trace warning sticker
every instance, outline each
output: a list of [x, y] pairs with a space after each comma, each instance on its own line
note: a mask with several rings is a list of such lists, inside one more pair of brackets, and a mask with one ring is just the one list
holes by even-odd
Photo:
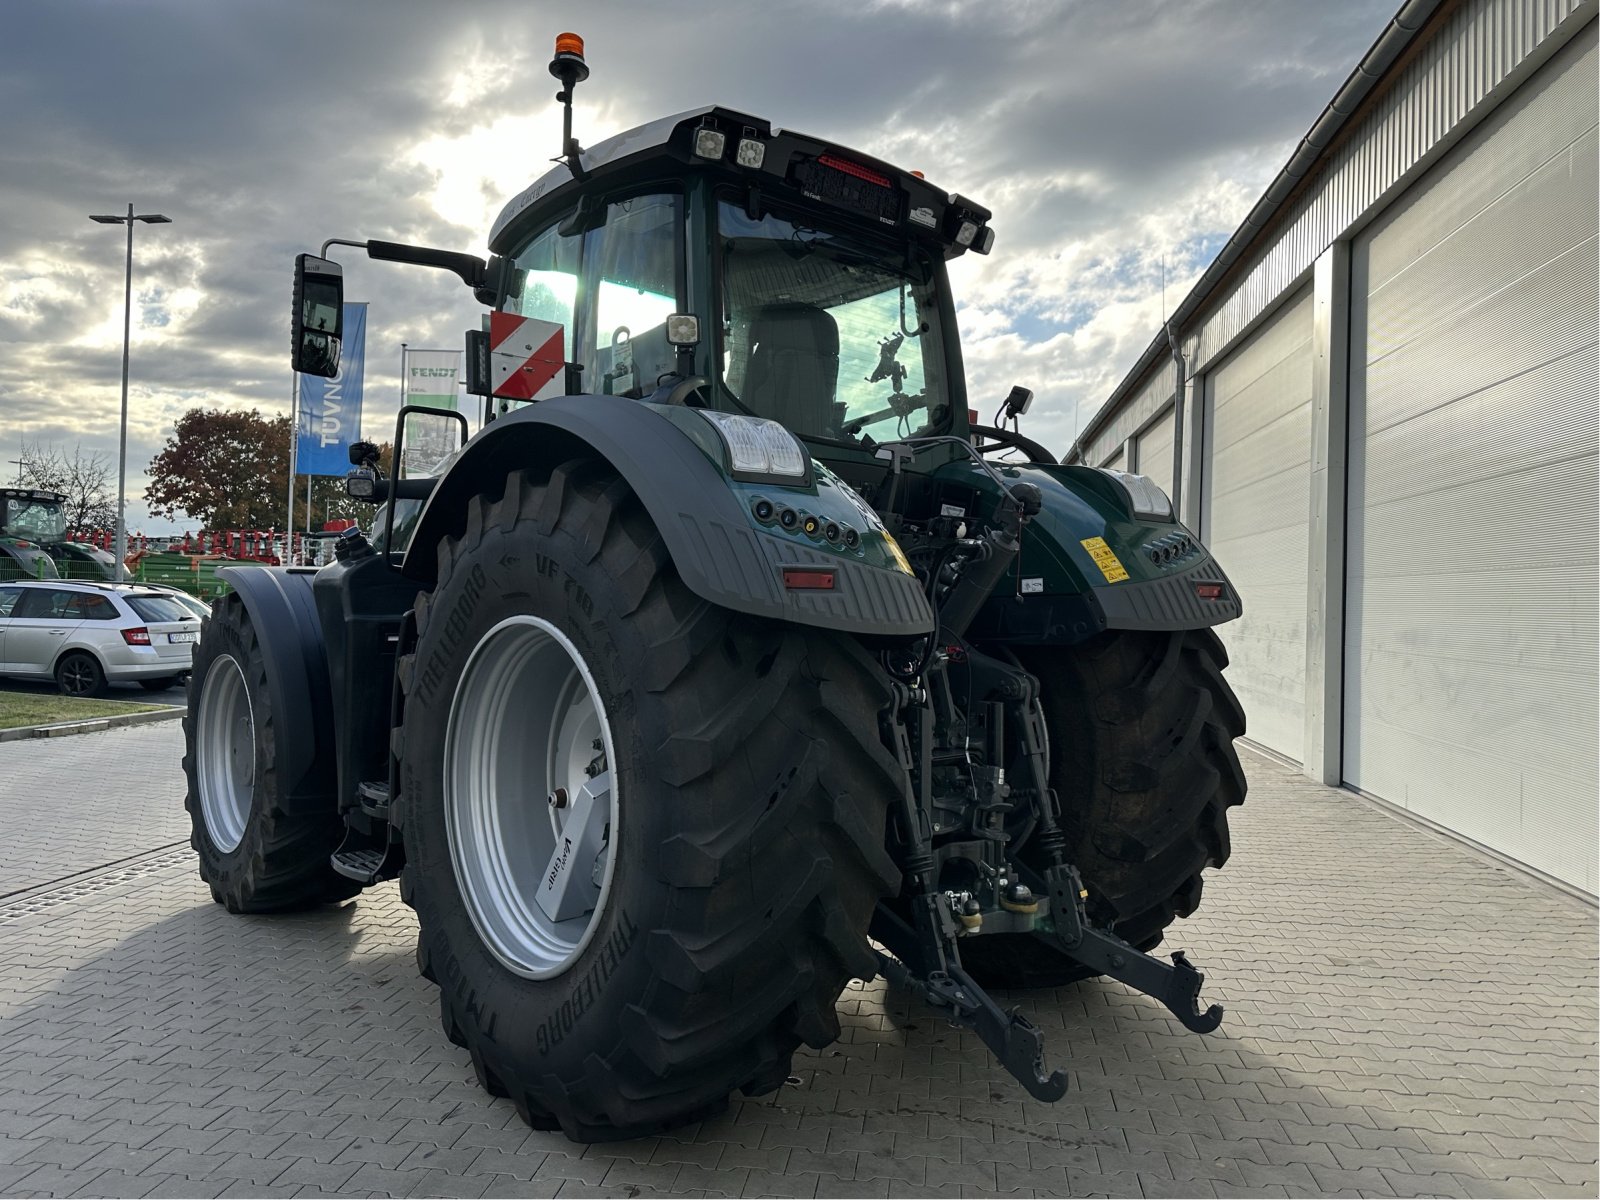
[[1081, 545], [1086, 549], [1108, 582], [1113, 583], [1129, 579], [1130, 576], [1108, 544], [1100, 536], [1081, 540]]

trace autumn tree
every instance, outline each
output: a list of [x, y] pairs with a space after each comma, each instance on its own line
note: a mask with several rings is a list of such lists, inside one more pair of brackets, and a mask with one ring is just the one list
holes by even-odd
[[263, 529], [282, 526], [287, 485], [289, 417], [264, 418], [257, 410], [194, 409], [185, 412], [176, 422], [173, 433], [151, 463], [145, 498], [153, 514], [170, 519], [181, 511], [208, 529]]
[[[153, 514], [170, 518], [182, 511], [206, 529], [281, 529], [285, 516], [290, 422], [287, 417], [266, 418], [257, 411], [191, 409], [180, 417], [165, 445], [150, 465], [146, 499]], [[318, 476], [312, 478], [310, 528], [319, 530], [329, 519], [353, 519], [365, 529], [374, 525], [374, 506], [346, 496], [342, 477]], [[303, 531], [307, 526], [305, 479], [296, 478], [295, 526]], [[381, 447], [380, 464], [387, 475], [390, 455], [388, 445]]]
[[111, 476], [112, 470], [106, 455], [98, 451], [84, 452], [80, 446], [75, 446], [70, 457], [53, 447], [46, 448], [34, 442], [21, 447], [16, 483], [20, 486], [58, 492], [66, 497], [63, 506], [69, 530], [114, 530], [117, 514]]

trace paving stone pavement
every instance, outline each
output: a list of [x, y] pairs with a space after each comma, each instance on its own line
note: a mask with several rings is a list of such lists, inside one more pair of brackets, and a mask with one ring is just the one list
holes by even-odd
[[181, 761], [183, 738], [180, 721], [164, 721], [60, 738], [40, 738], [0, 743], [0, 899], [188, 839], [190, 825], [182, 806]]
[[[1207, 882], [1205, 905], [1172, 936], [1208, 972], [1207, 994], [1230, 1009], [1221, 1031], [1203, 1038], [1187, 1033], [1156, 1004], [1108, 980], [1009, 998], [1046, 1031], [1052, 1061], [1070, 1069], [1072, 1090], [1055, 1106], [1031, 1101], [977, 1043], [876, 981], [845, 993], [840, 1042], [795, 1058], [796, 1085], [665, 1137], [586, 1148], [522, 1126], [510, 1105], [479, 1090], [465, 1055], [441, 1034], [433, 991], [414, 971], [414, 923], [391, 884], [338, 909], [277, 918], [231, 917], [212, 903], [185, 848], [0, 907], [0, 1195], [131, 1196], [1035, 1196], [1594, 1196], [1596, 1192], [1596, 911], [1337, 792], [1248, 754], [1251, 800], [1234, 820], [1234, 860]], [[173, 752], [164, 771], [122, 769], [120, 803], [162, 844], [181, 793], [169, 729], [126, 730], [152, 755]], [[0, 832], [15, 867], [19, 814], [37, 812], [37, 786], [0, 763]]]

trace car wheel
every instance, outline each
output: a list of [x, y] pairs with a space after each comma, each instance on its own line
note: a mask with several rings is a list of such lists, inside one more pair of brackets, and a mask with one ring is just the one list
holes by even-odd
[[101, 696], [107, 691], [107, 683], [104, 672], [99, 663], [92, 655], [84, 652], [73, 652], [64, 656], [56, 666], [55, 677], [60, 692], [65, 695], [81, 698], [91, 698]]

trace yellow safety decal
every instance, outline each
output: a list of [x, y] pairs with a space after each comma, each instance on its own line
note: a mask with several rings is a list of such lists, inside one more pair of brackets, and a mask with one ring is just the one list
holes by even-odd
[[915, 575], [912, 567], [896, 539], [885, 530], [882, 535], [887, 548], [895, 561], [903, 572], [909, 575]]
[[1101, 536], [1081, 540], [1081, 545], [1086, 549], [1108, 582], [1113, 583], [1129, 579], [1130, 576], [1106, 541]]

